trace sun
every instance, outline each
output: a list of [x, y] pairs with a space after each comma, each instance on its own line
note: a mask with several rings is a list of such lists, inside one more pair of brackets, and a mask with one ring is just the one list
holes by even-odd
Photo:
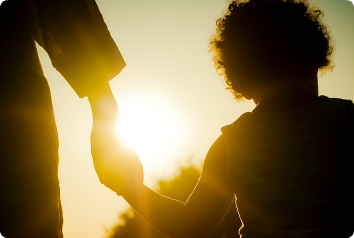
[[187, 124], [182, 115], [172, 105], [156, 95], [148, 94], [139, 94], [137, 95], [132, 95], [121, 99], [118, 103], [120, 118], [116, 131], [119, 137], [126, 146], [133, 147], [137, 153], [144, 166], [156, 167], [160, 164], [161, 160], [165, 160], [173, 154], [187, 135], [188, 131]]

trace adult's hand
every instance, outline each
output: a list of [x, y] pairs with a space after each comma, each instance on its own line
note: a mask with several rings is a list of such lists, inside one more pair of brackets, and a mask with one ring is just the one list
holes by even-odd
[[96, 172], [102, 184], [114, 191], [119, 195], [126, 191], [142, 185], [143, 181], [143, 170], [142, 165], [134, 150], [125, 146], [120, 140], [116, 132], [116, 129], [119, 123], [118, 109], [117, 105], [108, 83], [100, 88], [92, 95], [87, 95], [92, 109], [93, 117], [93, 126], [91, 134], [91, 151]]

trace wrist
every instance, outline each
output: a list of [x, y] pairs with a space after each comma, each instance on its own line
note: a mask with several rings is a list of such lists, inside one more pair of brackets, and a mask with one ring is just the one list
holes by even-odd
[[117, 104], [110, 87], [109, 83], [108, 82], [106, 83], [98, 86], [96, 90], [87, 95], [89, 102], [91, 106], [94, 117], [105, 118], [116, 118], [118, 113], [118, 109]]

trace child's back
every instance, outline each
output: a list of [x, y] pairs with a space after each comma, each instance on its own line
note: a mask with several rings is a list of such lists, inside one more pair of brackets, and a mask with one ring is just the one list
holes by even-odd
[[351, 162], [354, 158], [353, 146], [354, 140], [352, 135], [354, 126], [354, 106], [351, 101], [338, 99], [331, 99], [321, 95], [314, 101], [304, 107], [291, 112], [275, 114], [246, 113], [231, 125], [223, 128], [223, 132], [227, 146], [227, 175], [236, 195], [238, 210], [244, 225], [240, 230], [242, 237], [288, 237], [350, 237], [353, 232], [353, 225], [349, 218], [353, 216], [353, 207], [350, 189], [353, 183], [353, 176], [351, 176]]

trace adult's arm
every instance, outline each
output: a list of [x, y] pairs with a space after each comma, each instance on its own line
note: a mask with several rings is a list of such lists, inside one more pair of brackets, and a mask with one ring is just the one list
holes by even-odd
[[95, 1], [96, 0], [59, 0], [55, 1], [41, 0], [27, 0], [26, 3], [26, 14], [29, 14], [29, 23], [31, 34], [38, 44], [44, 48], [50, 57], [52, 64], [63, 76], [78, 95], [81, 98], [93, 93], [104, 84], [108, 82], [122, 70], [126, 64], [110, 33], [102, 15]]

